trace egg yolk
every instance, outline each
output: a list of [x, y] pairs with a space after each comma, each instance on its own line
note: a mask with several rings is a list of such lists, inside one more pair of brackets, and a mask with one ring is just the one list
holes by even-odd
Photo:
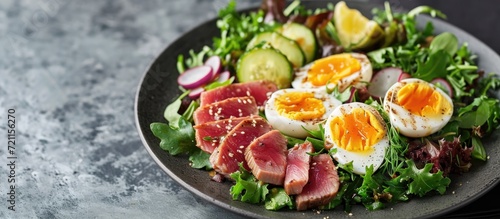
[[441, 116], [445, 114], [449, 114], [452, 109], [452, 106], [443, 95], [430, 86], [424, 83], [408, 83], [401, 88], [397, 93], [397, 100], [400, 105], [411, 113], [415, 115], [431, 117]]
[[351, 54], [337, 54], [339, 55], [334, 55], [324, 58], [315, 61], [307, 73], [307, 79], [312, 84], [316, 86], [321, 86], [325, 85], [329, 83], [337, 84], [341, 79], [350, 75], [360, 70], [361, 68], [361, 64], [357, 59], [353, 58]]
[[338, 147], [342, 148], [349, 151], [364, 152], [372, 150], [372, 146], [379, 142], [384, 137], [385, 133], [384, 127], [374, 114], [363, 109], [355, 108], [349, 113], [334, 118], [329, 125], [330, 125], [332, 137]]
[[279, 114], [288, 118], [295, 120], [306, 120], [319, 119], [325, 114], [326, 110], [323, 104], [322, 100], [315, 98], [313, 93], [303, 92], [288, 92], [276, 98], [275, 102], [275, 106]]

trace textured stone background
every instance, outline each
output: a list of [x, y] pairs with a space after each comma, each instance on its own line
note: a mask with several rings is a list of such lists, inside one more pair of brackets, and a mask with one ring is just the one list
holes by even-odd
[[[209, 218], [220, 218], [221, 209], [197, 198], [174, 182], [156, 165], [141, 143], [135, 127], [133, 109], [135, 94], [140, 79], [148, 64], [173, 40], [205, 20], [215, 17], [219, 8], [227, 4], [228, 0], [208, 1], [153, 1], [131, 0], [80, 1], [72, 0], [34, 0], [30, 1], [2, 0], [0, 4], [0, 47], [2, 51], [0, 62], [0, 119], [6, 123], [7, 108], [15, 108], [17, 119], [17, 178], [18, 194], [15, 215], [6, 210], [5, 195], [1, 195], [0, 218], [88, 218], [127, 217], [164, 218], [168, 215], [177, 215], [181, 218], [197, 218], [201, 216]], [[0, 180], [0, 194], [6, 194], [6, 146], [0, 148]], [[247, 1], [238, 4], [242, 7], [248, 6], [251, 2]], [[6, 125], [1, 125], [0, 132], [6, 134]], [[237, 215], [225, 213], [233, 218]]]
[[[226, 5], [228, 0], [205, 1], [201, 0], [164, 1], [156, 0], [93, 0], [87, 1], [65, 0], [1, 0], [0, 5], [0, 47], [2, 51], [0, 61], [0, 124], [6, 124], [7, 109], [16, 108], [17, 142], [17, 184], [18, 190], [15, 214], [6, 210], [5, 194], [7, 193], [5, 184], [7, 171], [6, 146], [0, 146], [0, 198], [0, 218], [169, 218], [174, 215], [178, 218], [238, 218], [239, 216], [215, 206], [194, 196], [174, 182], [158, 167], [147, 153], [139, 139], [134, 121], [133, 109], [135, 93], [140, 79], [147, 66], [167, 45], [186, 31], [206, 20], [215, 17], [218, 9]], [[244, 8], [250, 5], [256, 5], [260, 1], [239, 1], [238, 6]], [[6, 125], [0, 125], [0, 133], [6, 133]], [[489, 35], [482, 40], [493, 40]], [[497, 53], [500, 47], [496, 44]]]

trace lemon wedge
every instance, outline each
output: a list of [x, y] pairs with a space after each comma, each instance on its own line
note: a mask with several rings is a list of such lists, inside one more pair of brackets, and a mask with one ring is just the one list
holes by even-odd
[[358, 10], [349, 8], [344, 1], [340, 1], [335, 5], [334, 12], [334, 25], [337, 30], [337, 34], [341, 44], [343, 47], [353, 49], [364, 49], [370, 47], [384, 38], [384, 30], [374, 21], [369, 19], [363, 15]]

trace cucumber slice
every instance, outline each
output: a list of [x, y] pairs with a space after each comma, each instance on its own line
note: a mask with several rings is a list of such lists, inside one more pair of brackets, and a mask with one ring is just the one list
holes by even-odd
[[277, 29], [278, 33], [279, 32], [284, 36], [297, 42], [300, 47], [304, 53], [306, 59], [306, 63], [310, 63], [315, 59], [318, 48], [316, 38], [312, 30], [306, 26], [298, 23], [287, 23]]
[[293, 77], [293, 69], [291, 64], [287, 57], [279, 51], [273, 48], [254, 48], [244, 53], [237, 62], [236, 71], [236, 75], [239, 82], [244, 82], [260, 80], [269, 80], [275, 82], [279, 89], [285, 88], [289, 88]]
[[247, 46], [247, 50], [251, 49], [257, 45], [263, 42], [267, 42], [274, 48], [278, 50], [286, 56], [295, 69], [301, 67], [305, 64], [305, 56], [302, 50], [296, 41], [283, 36], [279, 33], [275, 32], [264, 32], [259, 34], [258, 34], [251, 40]]

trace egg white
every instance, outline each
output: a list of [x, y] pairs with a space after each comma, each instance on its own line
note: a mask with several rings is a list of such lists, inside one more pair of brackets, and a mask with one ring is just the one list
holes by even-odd
[[[340, 91], [344, 90], [351, 85], [358, 88], [366, 86], [364, 82], [368, 82], [371, 80], [373, 73], [372, 66], [370, 61], [366, 55], [359, 53], [350, 53], [352, 57], [356, 59], [360, 62], [361, 66], [360, 70], [349, 75], [343, 78], [336, 84], [331, 83], [327, 84], [328, 88], [333, 88], [338, 85]], [[294, 79], [292, 82], [292, 88], [319, 88], [325, 86], [318, 86], [314, 85], [309, 81], [307, 79], [307, 73], [311, 67], [316, 63], [314, 61], [296, 70], [295, 73]]]
[[[414, 78], [401, 80], [390, 87], [384, 98], [384, 109], [389, 115], [391, 125], [397, 129], [401, 134], [410, 137], [424, 137], [432, 134], [442, 129], [449, 121], [453, 113], [453, 103], [451, 98], [443, 91], [432, 84], [422, 80]], [[446, 101], [452, 106], [450, 112], [436, 117], [427, 117], [413, 114], [397, 103], [394, 102], [394, 97], [401, 88], [408, 83], [424, 83], [428, 85], [433, 89], [443, 96]]]
[[[383, 163], [386, 151], [389, 146], [389, 140], [387, 136], [387, 129], [386, 124], [377, 110], [373, 107], [363, 103], [355, 102], [341, 105], [334, 110], [325, 123], [325, 132], [324, 136], [325, 146], [331, 147], [336, 149], [336, 153], [333, 153], [332, 156], [339, 164], [347, 164], [352, 161], [353, 172], [360, 175], [366, 174], [366, 168], [373, 165], [373, 171], [376, 171], [381, 165]], [[385, 136], [372, 146], [373, 150], [368, 152], [350, 151], [342, 148], [335, 143], [330, 124], [334, 118], [351, 113], [355, 108], [360, 108], [372, 113], [377, 119], [383, 127]]]
[[[273, 127], [273, 128], [277, 129], [286, 135], [298, 138], [304, 138], [310, 135], [308, 133], [305, 129], [314, 131], [319, 130], [319, 125], [325, 122], [331, 112], [337, 107], [342, 104], [340, 101], [329, 95], [325, 91], [317, 89], [296, 89], [290, 88], [279, 90], [274, 92], [266, 103], [265, 106], [265, 115], [268, 121]], [[313, 93], [315, 98], [322, 100], [324, 108], [326, 109], [324, 114], [320, 118], [311, 120], [295, 120], [279, 114], [276, 108], [275, 103], [277, 98], [288, 92], [306, 92]]]

